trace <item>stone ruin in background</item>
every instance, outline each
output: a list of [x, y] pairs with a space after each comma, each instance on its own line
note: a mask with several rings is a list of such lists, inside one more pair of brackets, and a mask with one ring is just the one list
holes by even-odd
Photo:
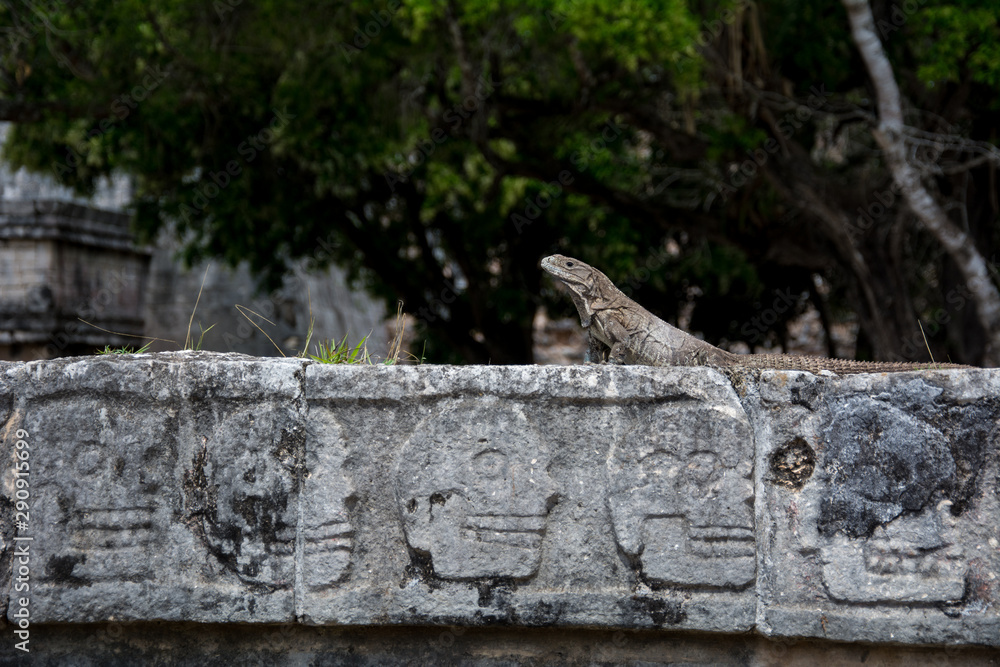
[[99, 210], [74, 203], [49, 200], [0, 201], [0, 359], [21, 360], [88, 354], [107, 346], [142, 345], [125, 334], [140, 336], [144, 334], [144, 303], [151, 253], [150, 249], [137, 247], [129, 230], [129, 219], [125, 214]]

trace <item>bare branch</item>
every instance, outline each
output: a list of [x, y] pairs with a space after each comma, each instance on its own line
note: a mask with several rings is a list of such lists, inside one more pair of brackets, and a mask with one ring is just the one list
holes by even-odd
[[868, 0], [841, 0], [847, 10], [852, 35], [868, 71], [875, 89], [878, 102], [879, 121], [873, 135], [884, 153], [893, 178], [906, 202], [925, 228], [941, 243], [962, 274], [976, 304], [978, 318], [990, 342], [986, 354], [986, 363], [993, 366], [1000, 357], [1000, 294], [990, 279], [985, 260], [976, 248], [971, 237], [948, 219], [946, 213], [921, 183], [918, 171], [908, 162], [900, 94], [892, 69], [875, 29], [874, 19]]
[[[801, 202], [803, 210], [809, 211], [820, 224], [827, 238], [833, 245], [841, 259], [849, 266], [857, 281], [857, 285], [865, 304], [870, 323], [868, 330], [869, 337], [874, 347], [877, 358], [888, 358], [895, 350], [883, 313], [883, 308], [874, 291], [871, 271], [864, 257], [855, 244], [850, 233], [852, 224], [843, 210], [828, 205], [829, 199], [815, 189], [803, 178], [795, 180], [789, 185], [782, 176], [771, 169], [765, 168], [763, 172], [768, 181], [785, 200], [791, 202]], [[800, 172], [807, 174], [811, 171], [806, 160], [799, 159], [796, 164]]]

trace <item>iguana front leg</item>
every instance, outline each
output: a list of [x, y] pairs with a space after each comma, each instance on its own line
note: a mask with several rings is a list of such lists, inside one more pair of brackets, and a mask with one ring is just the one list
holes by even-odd
[[608, 357], [607, 363], [612, 364], [621, 365], [625, 363], [625, 358], [628, 351], [628, 344], [630, 340], [630, 335], [623, 325], [616, 320], [612, 319], [605, 326], [605, 333], [612, 343]]

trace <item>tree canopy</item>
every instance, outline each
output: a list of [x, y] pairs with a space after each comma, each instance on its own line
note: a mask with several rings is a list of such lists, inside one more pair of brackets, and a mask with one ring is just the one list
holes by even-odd
[[[414, 314], [425, 330], [429, 360], [505, 363], [531, 362], [531, 322], [540, 304], [567, 315], [573, 305], [541, 278], [539, 259], [557, 251], [599, 267], [648, 309], [721, 345], [782, 343], [789, 320], [812, 303], [828, 329], [837, 321], [856, 320], [861, 358], [926, 360], [922, 326], [936, 360], [994, 364], [990, 319], [976, 316], [981, 300], [953, 248], [929, 231], [893, 177], [892, 155], [879, 140], [881, 93], [853, 39], [847, 9], [838, 0], [626, 1], [397, 0], [296, 5], [270, 0], [51, 0], [41, 3], [13, 0], [0, 6], [7, 45], [0, 61], [0, 119], [17, 122], [3, 153], [15, 165], [43, 171], [86, 194], [100, 177], [117, 170], [135, 176], [135, 228], [148, 239], [166, 227], [184, 241], [186, 259], [246, 260], [266, 284], [274, 284], [294, 259], [343, 264], [365, 288]], [[903, 125], [892, 143], [974, 255], [996, 275], [1000, 88], [1000, 8], [991, 0], [907, 0], [874, 6], [874, 26], [902, 98]]]

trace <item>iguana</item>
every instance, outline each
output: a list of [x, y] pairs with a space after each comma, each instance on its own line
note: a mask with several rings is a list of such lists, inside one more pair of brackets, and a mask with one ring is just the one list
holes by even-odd
[[830, 371], [837, 374], [895, 372], [932, 369], [973, 368], [958, 364], [938, 363], [872, 362], [780, 354], [735, 354], [715, 347], [663, 321], [623, 294], [604, 274], [581, 261], [560, 255], [553, 255], [543, 259], [541, 265], [543, 269], [566, 284], [579, 313], [582, 326], [589, 332], [591, 361], [603, 360], [607, 349], [607, 363], [661, 366], [710, 366], [725, 369], [749, 370], [753, 369], [800, 370], [815, 373]]

